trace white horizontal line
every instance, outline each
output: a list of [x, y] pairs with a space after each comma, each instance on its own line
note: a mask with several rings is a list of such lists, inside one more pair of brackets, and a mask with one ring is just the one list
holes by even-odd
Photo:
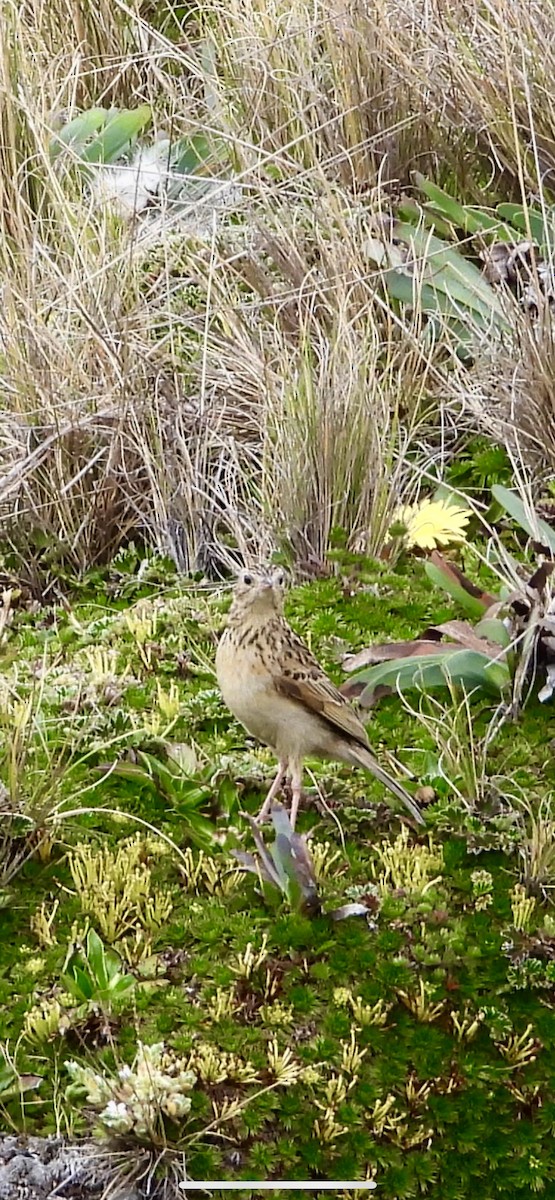
[[178, 1186], [185, 1191], [232, 1190], [289, 1190], [293, 1191], [308, 1190], [315, 1191], [355, 1189], [376, 1190], [377, 1184], [373, 1181], [295, 1181], [277, 1181], [241, 1180], [239, 1181], [184, 1181]]

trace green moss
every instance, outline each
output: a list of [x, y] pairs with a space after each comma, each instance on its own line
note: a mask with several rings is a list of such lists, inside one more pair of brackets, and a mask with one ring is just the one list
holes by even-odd
[[[381, 1196], [465, 1200], [473, 1192], [518, 1199], [555, 1182], [553, 1074], [555, 1066], [551, 991], [515, 971], [510, 944], [537, 961], [539, 952], [512, 928], [511, 890], [519, 877], [518, 838], [499, 833], [495, 813], [468, 817], [447, 781], [437, 787], [442, 799], [428, 811], [443, 868], [423, 894], [381, 884], [379, 909], [371, 921], [314, 919], [266, 907], [251, 876], [226, 893], [188, 886], [172, 848], [152, 860], [153, 884], [170, 892], [174, 910], [151, 938], [152, 977], [142, 979], [130, 932], [126, 948], [138, 981], [132, 1011], [109, 1031], [113, 1047], [102, 1047], [94, 1031], [38, 1046], [18, 1040], [34, 997], [56, 995], [75, 922], [82, 932], [87, 920], [69, 870], [67, 851], [81, 839], [115, 847], [148, 821], [184, 852], [191, 841], [197, 811], [217, 834], [212, 854], [225, 854], [240, 841], [250, 841], [238, 809], [257, 808], [272, 756], [247, 741], [222, 704], [210, 670], [223, 601], [166, 579], [134, 587], [132, 575], [120, 570], [116, 588], [110, 573], [85, 582], [70, 612], [52, 609], [45, 625], [16, 613], [0, 667], [8, 687], [35, 704], [36, 717], [26, 730], [17, 783], [22, 804], [42, 798], [54, 842], [49, 862], [32, 856], [7, 885], [0, 950], [0, 1040], [17, 1046], [17, 1069], [41, 1073], [40, 1104], [7, 1102], [4, 1123], [44, 1132], [52, 1130], [61, 1103], [75, 1129], [84, 1128], [82, 1114], [64, 1099], [64, 1059], [72, 1054], [97, 1069], [133, 1059], [137, 1040], [160, 1041], [185, 1056], [201, 1041], [254, 1063], [262, 1085], [202, 1085], [193, 1111], [199, 1130], [225, 1096], [249, 1100], [223, 1136], [187, 1148], [188, 1168], [196, 1178], [361, 1178], [374, 1166]], [[455, 614], [429, 587], [418, 563], [407, 561], [397, 570], [369, 563], [357, 566], [351, 590], [336, 577], [294, 589], [288, 601], [289, 616], [339, 681], [338, 648], [356, 650], [374, 640], [399, 640]], [[400, 827], [376, 781], [337, 765], [319, 763], [314, 770], [343, 824], [347, 843], [321, 889], [329, 907], [377, 885], [382, 865], [378, 846], [396, 839]], [[486, 772], [545, 795], [555, 771], [546, 747], [546, 709], [531, 701], [518, 726], [503, 726], [487, 757]], [[429, 732], [392, 697], [370, 714], [372, 744], [398, 754], [418, 778], [436, 750]], [[322, 1132], [330, 1079], [345, 1073], [344, 1054], [353, 1032], [362, 1052], [353, 1087], [333, 1109], [339, 1132], [328, 1141]], [[268, 1082], [268, 1048], [274, 1037], [300, 1067], [316, 1066], [319, 1081], [261, 1091]], [[186, 789], [135, 770], [147, 761], [166, 762], [167, 744], [185, 743], [197, 758]], [[148, 596], [157, 621], [148, 663], [124, 616], [129, 606]], [[181, 707], [168, 735], [152, 735], [144, 720], [158, 712], [158, 684], [167, 691], [175, 682]], [[369, 1008], [381, 1000], [389, 1006], [384, 1025], [360, 1025], [335, 995], [344, 988]], [[117, 654], [111, 686], [95, 675], [86, 654], [100, 646]], [[49, 911], [57, 901], [50, 945], [39, 945], [31, 919], [43, 903]], [[336, 826], [309, 810], [301, 816], [301, 829], [335, 842]], [[501, 1051], [529, 1028], [534, 1049], [512, 1064]], [[472, 877], [477, 868], [490, 872], [488, 907], [479, 909]], [[290, 1025], [267, 1024], [262, 1010], [276, 1001], [292, 1010]], [[485, 732], [490, 714], [481, 700], [472, 712], [475, 737]], [[218, 1018], [211, 1007], [218, 987], [230, 996], [230, 1010]], [[246, 978], [240, 965], [250, 944], [262, 961]], [[120, 758], [130, 770], [119, 776], [105, 769]], [[478, 1022], [470, 1040], [458, 1034], [453, 1012], [462, 1030]], [[63, 808], [92, 810], [64, 820]], [[44, 673], [40, 703], [36, 703], [38, 668]], [[5, 734], [2, 778], [8, 781]], [[422, 987], [428, 1008], [417, 1010]], [[121, 810], [119, 820], [102, 809]]]

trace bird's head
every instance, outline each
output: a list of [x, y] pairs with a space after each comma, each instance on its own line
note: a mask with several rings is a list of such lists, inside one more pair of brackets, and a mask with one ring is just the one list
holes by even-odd
[[286, 579], [283, 570], [276, 568], [268, 570], [247, 568], [240, 573], [234, 588], [234, 596], [230, 616], [233, 619], [247, 614], [257, 619], [262, 620], [273, 615], [282, 613]]

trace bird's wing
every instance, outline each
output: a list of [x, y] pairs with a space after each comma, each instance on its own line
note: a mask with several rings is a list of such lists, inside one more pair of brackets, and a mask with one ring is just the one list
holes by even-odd
[[291, 631], [280, 657], [280, 671], [274, 678], [274, 686], [279, 693], [296, 701], [312, 712], [319, 715], [339, 732], [346, 734], [367, 748], [369, 744], [367, 734], [355, 711], [351, 705], [328, 678], [306, 645]]

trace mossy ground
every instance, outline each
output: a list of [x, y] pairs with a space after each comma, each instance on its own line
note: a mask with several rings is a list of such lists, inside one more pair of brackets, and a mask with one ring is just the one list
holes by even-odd
[[[205, 1081], [194, 1090], [192, 1112], [179, 1135], [206, 1128], [225, 1099], [251, 1099], [220, 1132], [201, 1135], [186, 1151], [192, 1178], [363, 1179], [374, 1170], [380, 1197], [464, 1200], [469, 1196], [522, 1198], [555, 1188], [553, 982], [548, 969], [555, 945], [546, 905], [539, 897], [524, 929], [515, 928], [515, 885], [520, 880], [519, 837], [512, 800], [487, 806], [470, 818], [448, 784], [438, 779], [437, 746], [420, 721], [393, 696], [372, 711], [369, 735], [380, 758], [394, 754], [420, 782], [433, 778], [438, 799], [428, 810], [429, 832], [397, 850], [407, 869], [431, 842], [435, 858], [421, 887], [385, 872], [380, 847], [395, 844], [401, 826], [374, 779], [338, 765], [311, 765], [344, 831], [345, 851], [331, 816], [307, 806], [298, 827], [340, 851], [320, 881], [325, 911], [357, 894], [371, 893], [376, 903], [372, 919], [310, 919], [262, 899], [254, 876], [188, 883], [170, 843], [149, 856], [153, 890], [169, 892], [173, 907], [168, 920], [147, 930], [152, 945], [137, 949], [133, 920], [116, 943], [139, 981], [130, 1003], [115, 1008], [103, 1030], [92, 1020], [44, 1040], [26, 1036], [26, 1014], [39, 998], [58, 994], [70, 941], [91, 923], [98, 931], [98, 912], [87, 911], [70, 870], [69, 857], [79, 841], [114, 849], [149, 825], [184, 851], [206, 836], [200, 813], [217, 831], [210, 855], [228, 857], [232, 845], [252, 846], [240, 809], [255, 811], [274, 763], [230, 718], [215, 686], [212, 655], [226, 604], [223, 594], [177, 583], [162, 564], [134, 562], [132, 554], [109, 570], [88, 578], [70, 602], [33, 612], [17, 608], [1, 649], [3, 779], [23, 811], [47, 826], [56, 805], [60, 813], [50, 854], [34, 855], [6, 885], [0, 945], [0, 1039], [15, 1055], [17, 1070], [42, 1076], [39, 1090], [4, 1104], [2, 1128], [79, 1134], [89, 1128], [87, 1112], [66, 1097], [68, 1057], [102, 1070], [132, 1059], [138, 1042], [162, 1042], [185, 1057], [200, 1041], [252, 1063], [258, 1084]], [[455, 613], [430, 587], [418, 561], [394, 569], [360, 562], [346, 573], [292, 589], [287, 606], [291, 621], [338, 680], [338, 650], [359, 649], [370, 641], [409, 637]], [[549, 744], [550, 709], [531, 701], [518, 725], [504, 726], [488, 755], [488, 772], [511, 781], [512, 792], [545, 796], [555, 779]], [[267, 1055], [274, 1038], [299, 1068], [313, 1066], [317, 1071], [275, 1088]], [[164, 760], [168, 745], [195, 750], [191, 776], [174, 784], [150, 766]], [[43, 904], [54, 916], [48, 938], [33, 919]], [[492, 706], [475, 705], [474, 735], [485, 729]], [[243, 963], [249, 943], [261, 961], [249, 971]], [[126, 759], [123, 773], [105, 773], [118, 757]], [[14, 706], [17, 697], [33, 711], [26, 720]]]

